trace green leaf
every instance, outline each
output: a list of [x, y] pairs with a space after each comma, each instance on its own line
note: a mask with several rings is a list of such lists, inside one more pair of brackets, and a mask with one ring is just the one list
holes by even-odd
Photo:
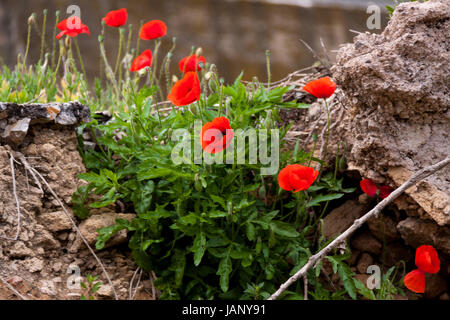
[[223, 209], [227, 210], [227, 207], [224, 199], [218, 196], [214, 195], [209, 195], [211, 199], [215, 202], [219, 204], [223, 207]]
[[126, 227], [122, 225], [116, 224], [116, 225], [105, 227], [98, 230], [97, 229], [98, 236], [96, 244], [96, 249], [101, 251], [104, 247], [107, 241], [118, 232], [126, 228]]
[[176, 250], [175, 253], [172, 258], [172, 262], [170, 267], [169, 268], [170, 271], [174, 271], [175, 273], [175, 284], [176, 288], [180, 288], [182, 286], [182, 282], [184, 275], [186, 264], [186, 257], [184, 253], [180, 250]]
[[206, 242], [207, 244], [206, 235], [202, 232], [200, 232], [195, 238], [192, 250], [194, 253], [194, 262], [195, 266], [199, 266], [206, 250]]
[[347, 265], [343, 263], [339, 263], [338, 266], [338, 272], [344, 285], [344, 287], [351, 298], [355, 300], [357, 295], [356, 290], [355, 283], [352, 277], [353, 277], [353, 273]]
[[89, 208], [86, 206], [86, 202], [88, 199], [92, 190], [92, 186], [90, 185], [88, 186], [83, 186], [79, 187], [77, 191], [73, 194], [72, 198], [73, 206], [73, 211], [75, 215], [81, 219], [85, 219], [89, 216], [90, 212]]
[[155, 243], [160, 243], [164, 241], [161, 239], [157, 240], [149, 239], [150, 240], [146, 240], [142, 243], [141, 248], [141, 250], [145, 252], [151, 245]]
[[285, 237], [292, 238], [299, 237], [300, 235], [293, 226], [287, 223], [280, 221], [273, 221], [269, 224], [275, 234]]
[[372, 300], [376, 300], [376, 296], [374, 295], [373, 291], [367, 288], [361, 281], [357, 279], [353, 279], [354, 281], [355, 286], [358, 291], [358, 293], [368, 299]]
[[340, 193], [338, 194], [320, 195], [316, 196], [307, 204], [306, 208], [317, 206], [321, 203], [342, 198], [345, 195]]
[[217, 273], [217, 275], [220, 275], [220, 286], [223, 292], [227, 292], [229, 288], [229, 277], [232, 271], [232, 263], [229, 254], [221, 260], [219, 266]]
[[255, 240], [255, 228], [253, 224], [251, 223], [247, 223], [246, 226], [246, 233], [248, 240], [253, 241]]

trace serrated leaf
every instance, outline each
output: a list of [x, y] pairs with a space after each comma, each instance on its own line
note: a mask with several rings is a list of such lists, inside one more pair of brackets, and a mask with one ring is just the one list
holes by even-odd
[[224, 293], [228, 291], [229, 287], [229, 277], [232, 271], [232, 263], [229, 255], [225, 256], [220, 262], [219, 267], [217, 273], [220, 277], [220, 285], [221, 289]]
[[320, 195], [314, 197], [306, 206], [307, 208], [315, 206], [318, 206], [320, 203], [334, 200], [342, 198], [345, 195], [340, 193], [338, 194]]
[[179, 250], [176, 250], [175, 253], [172, 258], [172, 262], [170, 268], [168, 269], [175, 272], [175, 285], [176, 289], [181, 287], [186, 265], [186, 257], [184, 253]]
[[299, 234], [296, 229], [291, 225], [287, 223], [280, 221], [273, 221], [269, 224], [275, 234], [286, 237], [290, 238], [294, 238], [300, 236], [300, 232]]
[[348, 266], [342, 263], [338, 263], [338, 272], [344, 285], [344, 287], [349, 295], [353, 300], [355, 300], [357, 295], [356, 290], [355, 284], [352, 277], [353, 277], [353, 273]]
[[203, 232], [200, 232], [195, 238], [192, 250], [194, 253], [194, 262], [195, 266], [199, 266], [206, 250], [206, 245], [207, 241], [206, 236]]
[[251, 223], [247, 223], [246, 226], [246, 233], [248, 240], [253, 241], [255, 240], [255, 228], [253, 224]]

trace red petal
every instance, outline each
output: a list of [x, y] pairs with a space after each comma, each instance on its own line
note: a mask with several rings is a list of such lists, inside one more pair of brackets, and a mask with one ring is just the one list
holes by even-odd
[[73, 17], [63, 20], [57, 24], [57, 28], [62, 31], [58, 34], [56, 38], [60, 39], [62, 36], [67, 35], [70, 37], [75, 37], [82, 33], [90, 34], [90, 30], [89, 29], [86, 25], [82, 24], [81, 19], [75, 16], [74, 15]]
[[389, 186], [382, 186], [379, 188], [380, 194], [379, 192], [379, 196], [381, 199], [385, 199], [386, 198], [391, 194], [392, 190]]
[[[304, 191], [310, 188], [310, 187], [315, 181], [319, 173], [318, 171], [310, 167], [303, 166], [298, 164], [288, 166], [281, 171], [279, 175], [279, 184], [281, 188], [287, 191], [295, 190], [294, 192]], [[280, 180], [280, 174], [282, 178]]]
[[144, 40], [152, 40], [161, 37], [165, 36], [167, 32], [167, 27], [166, 25], [163, 21], [159, 20], [152, 20], [143, 25], [140, 32], [140, 38]]
[[131, 72], [135, 72], [140, 70], [146, 67], [151, 67], [152, 63], [152, 54], [151, 50], [145, 50], [142, 54], [135, 59], [134, 60], [130, 69]]
[[228, 147], [231, 143], [234, 137], [234, 133], [230, 126], [229, 120], [224, 117], [219, 117], [208, 123], [203, 126], [201, 135], [202, 143], [202, 148], [207, 152], [214, 154], [220, 152]]
[[404, 283], [407, 288], [412, 291], [416, 293], [424, 293], [425, 291], [425, 274], [421, 271], [417, 269], [407, 274], [404, 278]]
[[119, 27], [124, 26], [126, 22], [128, 17], [127, 9], [123, 8], [122, 9], [109, 12], [102, 20], [105, 21], [105, 24], [111, 27]]
[[185, 73], [185, 77], [176, 83], [173, 87], [168, 97], [168, 98], [174, 105], [179, 106], [185, 106], [193, 103], [199, 100], [201, 92], [200, 83], [197, 74], [194, 72]]
[[370, 196], [370, 197], [374, 197], [377, 193], [377, 187], [374, 182], [373, 182], [369, 179], [365, 179], [360, 182], [360, 186], [363, 192]]
[[304, 90], [318, 98], [328, 98], [333, 95], [337, 87], [336, 83], [334, 83], [329, 77], [325, 77], [317, 80], [312, 81], [305, 85], [303, 89]]
[[290, 180], [290, 176], [291, 168], [292, 167], [288, 166], [287, 167], [281, 170], [278, 176], [278, 181], [280, 188], [286, 191], [291, 191], [294, 189], [291, 185]]
[[436, 251], [432, 246], [428, 245], [423, 245], [416, 249], [415, 265], [422, 271], [427, 273], [431, 273], [433, 274], [439, 272], [440, 268], [440, 261], [438, 255]]
[[65, 31], [61, 31], [56, 37], [56, 39], [59, 39], [66, 34], [67, 34], [67, 30], [63, 30]]
[[199, 71], [202, 69], [200, 65], [200, 63], [201, 63], [205, 64], [206, 62], [205, 58], [202, 56], [198, 57], [194, 53], [194, 55], [189, 56], [182, 59], [179, 64], [179, 68], [182, 73], [197, 71]]

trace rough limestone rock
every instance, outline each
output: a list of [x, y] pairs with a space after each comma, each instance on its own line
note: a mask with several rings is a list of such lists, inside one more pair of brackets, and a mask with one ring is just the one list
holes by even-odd
[[83, 122], [90, 122], [90, 111], [88, 107], [84, 106], [78, 102], [69, 102], [67, 103], [30, 104], [22, 105], [14, 103], [0, 103], [0, 142], [4, 142], [15, 145], [19, 145], [27, 135], [30, 125], [37, 124], [42, 124], [46, 123], [64, 126], [73, 126]]
[[[345, 108], [339, 124], [332, 134], [332, 143], [344, 140], [347, 144], [349, 169], [359, 171], [363, 177], [371, 179], [378, 183], [398, 187], [416, 171], [446, 158], [450, 153], [450, 62], [450, 0], [431, 0], [425, 3], [413, 2], [399, 5], [385, 30], [380, 34], [361, 33], [354, 39], [354, 43], [343, 46], [338, 52], [337, 63], [333, 68], [333, 76], [342, 90], [343, 98], [337, 103], [333, 104], [331, 110]], [[450, 170], [446, 168], [405, 192], [441, 226], [450, 224]]]
[[357, 200], [347, 200], [344, 204], [337, 208], [333, 210], [324, 218], [323, 235], [328, 239], [339, 235], [352, 225], [355, 220], [359, 218], [369, 210], [369, 206], [360, 204]]
[[[112, 212], [103, 212], [105, 213], [93, 215], [81, 223], [79, 227], [81, 232], [87, 241], [90, 245], [95, 246], [97, 239], [98, 235], [97, 230], [106, 227], [114, 225], [117, 219], [133, 220], [137, 216], [134, 214], [119, 214]], [[127, 238], [127, 230], [122, 230], [110, 239], [107, 243], [105, 247], [108, 247], [126, 242]], [[75, 248], [79, 244], [81, 244], [81, 239], [77, 239], [75, 243]]]
[[441, 251], [450, 257], [450, 227], [441, 227], [432, 221], [426, 221], [410, 217], [405, 220], [400, 222], [397, 227], [406, 244], [416, 247], [426, 244], [433, 245], [436, 249]]

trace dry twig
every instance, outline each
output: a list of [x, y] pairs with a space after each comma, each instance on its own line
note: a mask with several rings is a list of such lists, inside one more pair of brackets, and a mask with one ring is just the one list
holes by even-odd
[[306, 276], [308, 271], [312, 268], [328, 254], [332, 250], [342, 243], [367, 221], [373, 217], [378, 215], [386, 206], [400, 196], [404, 191], [441, 169], [450, 164], [450, 157], [447, 157], [446, 159], [425, 168], [416, 173], [407, 181], [394, 191], [386, 198], [380, 202], [377, 206], [362, 217], [354, 221], [353, 225], [350, 227], [328, 245], [316, 254], [310, 257], [308, 261], [295, 275], [290, 278], [283, 284], [280, 287], [268, 300], [275, 300], [294, 283], [301, 278]]
[[9, 289], [17, 296], [23, 300], [29, 300], [29, 299], [16, 290], [16, 289], [0, 276], [0, 281]]
[[[137, 294], [137, 293], [140, 283], [142, 276], [143, 271], [142, 269], [138, 267], [135, 272], [134, 272], [130, 282], [129, 289], [129, 300], [134, 300]], [[140, 272], [139, 277], [135, 286], [134, 292], [133, 290], [133, 286], [135, 278], [138, 272]]]

